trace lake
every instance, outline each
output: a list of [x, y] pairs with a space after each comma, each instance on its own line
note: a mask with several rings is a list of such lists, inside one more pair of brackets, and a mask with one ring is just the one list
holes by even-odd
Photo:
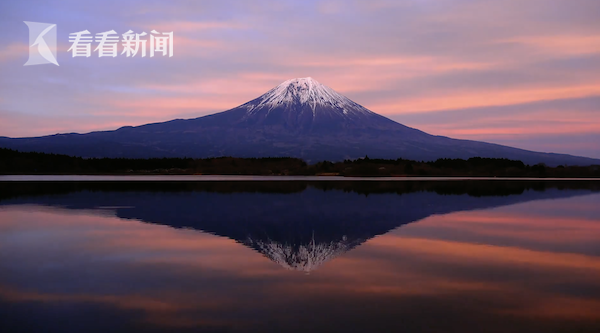
[[307, 177], [278, 178], [171, 176], [118, 177], [112, 176], [0, 176], [0, 332], [594, 332], [600, 332], [600, 181], [585, 180], [363, 179]]

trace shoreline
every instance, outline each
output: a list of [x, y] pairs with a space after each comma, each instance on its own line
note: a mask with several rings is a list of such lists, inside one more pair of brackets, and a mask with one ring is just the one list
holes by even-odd
[[375, 176], [282, 176], [238, 175], [76, 175], [0, 175], [0, 182], [76, 182], [80, 181], [84, 182], [121, 181], [146, 181], [150, 182], [173, 181], [198, 182], [207, 181], [369, 181], [378, 182], [429, 181], [546, 181], [600, 181], [600, 178], [547, 178], [525, 177], [473, 177], [439, 176], [422, 177], [410, 176], [385, 177]]

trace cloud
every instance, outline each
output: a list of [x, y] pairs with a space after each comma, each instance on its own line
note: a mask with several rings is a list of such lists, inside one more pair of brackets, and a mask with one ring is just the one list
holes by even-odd
[[224, 29], [248, 29], [245, 25], [238, 22], [212, 21], [165, 21], [167, 22], [150, 23], [146, 22], [139, 24], [146, 26], [147, 30], [156, 30], [160, 32], [174, 32], [187, 34], [192, 33], [196, 33], [207, 30]]
[[581, 55], [600, 54], [600, 35], [543, 35], [539, 36], [519, 36], [496, 42], [508, 44], [515, 43], [532, 49], [536, 52], [550, 57], [565, 57]]
[[414, 113], [390, 115], [392, 119], [423, 130], [431, 134], [449, 136], [463, 139], [480, 140], [532, 150], [550, 152], [580, 154], [595, 157], [600, 157], [600, 118], [598, 117], [600, 97], [590, 97], [588, 98], [562, 99], [510, 105], [443, 110], [423, 113]]
[[16, 60], [15, 58], [25, 59], [26, 60], [29, 53], [29, 46], [25, 43], [15, 42], [5, 46], [4, 48], [0, 48], [0, 62], [12, 61]]

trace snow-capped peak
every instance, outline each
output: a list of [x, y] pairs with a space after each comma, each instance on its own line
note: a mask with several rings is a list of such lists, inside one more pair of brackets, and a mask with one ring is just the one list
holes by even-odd
[[256, 100], [246, 104], [249, 115], [258, 110], [265, 108], [269, 110], [280, 107], [307, 106], [311, 108], [313, 112], [319, 107], [337, 110], [344, 115], [372, 113], [372, 112], [310, 77], [287, 80], [260, 97]]

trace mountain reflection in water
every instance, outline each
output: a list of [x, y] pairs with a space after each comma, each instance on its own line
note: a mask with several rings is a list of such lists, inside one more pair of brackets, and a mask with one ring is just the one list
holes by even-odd
[[0, 307], [2, 331], [116, 331], [227, 330], [244, 332], [287, 331], [343, 331], [400, 330], [408, 332], [505, 332], [596, 331], [600, 326], [600, 212], [597, 182], [462, 181], [458, 182], [290, 182], [132, 183], [0, 183]]

